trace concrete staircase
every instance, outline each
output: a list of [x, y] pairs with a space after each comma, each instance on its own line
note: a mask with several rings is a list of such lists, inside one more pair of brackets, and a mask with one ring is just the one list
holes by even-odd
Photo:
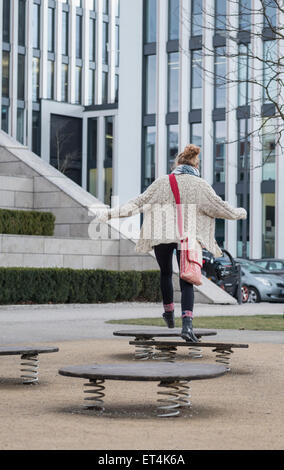
[[[0, 208], [48, 211], [53, 212], [56, 217], [54, 237], [22, 236], [0, 234], [0, 266], [50, 267], [67, 267], [77, 269], [87, 268], [91, 269], [132, 270], [146, 270], [157, 269], [157, 264], [153, 254], [137, 254], [134, 250], [135, 242], [123, 235], [119, 229], [108, 225], [104, 226], [104, 233], [93, 239], [96, 226], [92, 210], [104, 206], [101, 202], [5, 133], [0, 130]], [[213, 283], [204, 278], [203, 286], [196, 288], [196, 302], [207, 303], [233, 304], [237, 301]], [[178, 286], [178, 271], [175, 265], [175, 301], [179, 301], [180, 297]]]

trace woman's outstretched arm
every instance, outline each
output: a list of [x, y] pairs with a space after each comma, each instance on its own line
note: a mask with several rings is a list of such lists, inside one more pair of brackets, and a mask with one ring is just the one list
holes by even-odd
[[228, 202], [222, 200], [222, 198], [218, 196], [212, 187], [206, 182], [201, 190], [201, 210], [207, 215], [214, 218], [220, 218], [232, 220], [245, 219], [247, 218], [247, 211], [243, 208], [235, 208], [231, 206]]

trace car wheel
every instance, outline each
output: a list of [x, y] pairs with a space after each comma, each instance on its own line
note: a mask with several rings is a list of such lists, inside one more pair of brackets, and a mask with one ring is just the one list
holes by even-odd
[[242, 303], [247, 303], [249, 299], [249, 290], [248, 286], [244, 285], [241, 287], [242, 299]]
[[259, 303], [261, 299], [260, 300], [260, 295], [257, 289], [252, 287], [250, 287], [249, 290], [249, 295], [248, 302], [251, 303]]

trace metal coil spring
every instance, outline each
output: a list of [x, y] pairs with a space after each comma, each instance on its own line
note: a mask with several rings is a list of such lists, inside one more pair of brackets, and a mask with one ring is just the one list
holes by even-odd
[[231, 355], [233, 352], [232, 350], [228, 350], [214, 349], [213, 352], [216, 352], [216, 362], [219, 363], [220, 363], [226, 366], [226, 370], [228, 371], [232, 370], [230, 368], [230, 361]]
[[23, 380], [23, 384], [37, 384], [38, 382], [38, 375], [39, 363], [38, 354], [23, 354], [21, 357], [21, 364], [24, 368], [19, 369], [24, 373], [21, 377]]
[[189, 347], [189, 356], [190, 358], [195, 359], [202, 358], [202, 349], [197, 346], [193, 346]]
[[157, 416], [162, 418], [171, 417], [177, 417], [180, 413], [179, 409], [180, 407], [180, 400], [179, 381], [167, 382], [161, 381], [158, 385], [158, 387], [162, 387], [167, 390], [158, 391], [158, 395], [163, 396], [156, 401], [161, 404], [157, 408]]
[[191, 407], [191, 400], [190, 402], [191, 396], [191, 392], [190, 381], [180, 381], [179, 384], [179, 399], [180, 407]]
[[138, 360], [148, 360], [152, 358], [154, 353], [153, 350], [153, 346], [149, 345], [140, 345], [138, 340], [136, 345], [135, 343], [135, 359]]
[[153, 359], [162, 361], [171, 362], [175, 362], [176, 356], [177, 347], [161, 346], [156, 346], [156, 351], [153, 356]]
[[85, 409], [95, 409], [103, 412], [105, 410], [104, 406], [104, 402], [103, 398], [105, 397], [104, 389], [105, 390], [104, 384], [105, 380], [103, 379], [93, 379], [95, 380], [90, 379], [89, 382], [84, 384], [85, 387], [93, 387], [90, 389], [84, 390], [84, 393], [88, 394], [92, 394], [92, 396], [84, 398], [85, 401], [91, 401], [92, 403], [84, 406]]

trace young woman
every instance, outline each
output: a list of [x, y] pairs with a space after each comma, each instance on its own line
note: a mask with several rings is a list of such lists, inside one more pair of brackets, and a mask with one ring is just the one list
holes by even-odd
[[[104, 222], [111, 218], [125, 217], [144, 212], [144, 219], [140, 233], [140, 237], [136, 246], [136, 251], [142, 253], [154, 251], [160, 270], [160, 281], [164, 308], [163, 317], [169, 328], [174, 328], [174, 310], [172, 277], [173, 271], [172, 263], [174, 251], [176, 252], [178, 264], [180, 260], [179, 242], [180, 238], [176, 226], [176, 205], [173, 193], [170, 186], [169, 176], [165, 175], [156, 180], [140, 195], [119, 208], [109, 209], [97, 218], [100, 222]], [[200, 177], [198, 168], [200, 148], [194, 145], [190, 144], [177, 156], [173, 172], [176, 177], [180, 194], [181, 204], [185, 206], [183, 221], [184, 231], [189, 237], [191, 243], [191, 229], [194, 225], [194, 236], [199, 243], [216, 257], [221, 257], [222, 253], [215, 239], [215, 219], [219, 218], [233, 220], [244, 219], [248, 216], [244, 208], [234, 208], [220, 198], [206, 181]], [[182, 330], [181, 335], [186, 341], [193, 342], [198, 341], [193, 331], [194, 288], [192, 284], [180, 279], [181, 299]]]

